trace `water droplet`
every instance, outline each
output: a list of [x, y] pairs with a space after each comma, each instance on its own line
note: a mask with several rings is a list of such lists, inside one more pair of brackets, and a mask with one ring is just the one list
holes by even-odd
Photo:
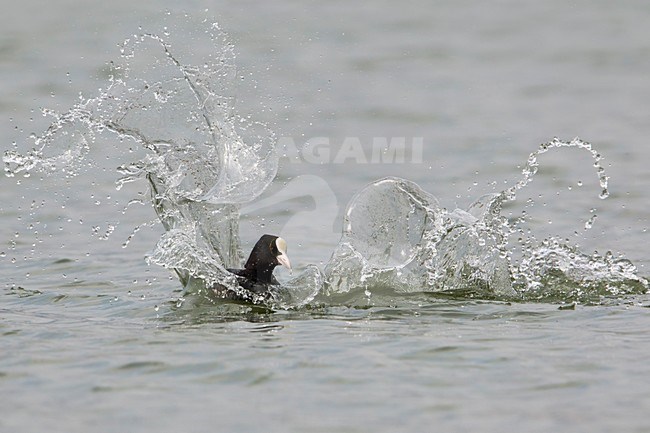
[[585, 222], [585, 229], [587, 230], [592, 228], [597, 216], [596, 214], [595, 214], [591, 216], [588, 221]]

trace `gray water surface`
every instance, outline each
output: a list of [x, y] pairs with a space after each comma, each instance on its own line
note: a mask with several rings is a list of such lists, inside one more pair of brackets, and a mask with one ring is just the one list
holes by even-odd
[[[362, 308], [334, 305], [273, 312], [241, 305], [219, 305], [184, 295], [175, 276], [143, 261], [163, 231], [147, 201], [146, 185], [129, 184], [117, 192], [115, 167], [121, 164], [108, 143], [99, 140], [86, 157], [94, 163], [75, 177], [39, 175], [0, 179], [0, 268], [4, 279], [0, 291], [0, 432], [222, 431], [227, 432], [506, 431], [649, 432], [649, 295], [604, 299], [601, 305], [493, 302], [425, 296], [402, 297]], [[528, 154], [553, 137], [587, 139], [601, 152], [610, 183], [610, 198], [599, 200], [598, 179], [589, 156], [569, 148], [543, 155], [536, 179], [507, 211], [517, 215], [528, 197], [534, 199], [529, 226], [539, 240], [549, 235], [571, 238], [585, 252], [624, 254], [648, 277], [648, 226], [650, 58], [649, 6], [643, 0], [619, 2], [430, 2], [353, 4], [345, 2], [187, 2], [183, 10], [218, 21], [234, 42], [242, 78], [237, 109], [269, 124], [276, 134], [300, 144], [314, 137], [328, 137], [333, 156], [347, 137], [356, 137], [368, 152], [375, 137], [423, 138], [423, 161], [367, 165], [353, 159], [318, 164], [282, 158], [277, 180], [261, 198], [271, 198], [300, 175], [313, 175], [318, 183], [299, 183], [292, 199], [246, 213], [240, 229], [244, 250], [263, 232], [287, 232], [293, 266], [324, 265], [338, 240], [345, 203], [368, 182], [390, 175], [408, 178], [436, 196], [446, 208], [465, 207], [486, 192], [497, 192], [517, 182]], [[40, 115], [40, 106], [62, 110], [105, 86], [110, 70], [106, 63], [119, 57], [119, 43], [136, 32], [160, 30], [166, 8], [182, 17], [175, 2], [39, 2], [30, 0], [6, 6], [0, 19], [0, 148], [27, 151], [30, 133], [42, 134], [51, 120]], [[204, 50], [199, 41], [186, 41], [196, 54]], [[305, 210], [314, 212], [288, 225], [294, 215]], [[590, 231], [583, 228], [592, 215], [598, 215]], [[140, 225], [126, 249], [121, 246]], [[116, 229], [102, 240], [111, 223]]]

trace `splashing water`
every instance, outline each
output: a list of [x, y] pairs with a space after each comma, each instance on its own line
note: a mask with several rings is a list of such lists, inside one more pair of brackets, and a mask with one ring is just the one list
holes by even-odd
[[[122, 144], [114, 150], [125, 157], [130, 157], [132, 142], [146, 152], [141, 159], [119, 165], [118, 172], [122, 175], [116, 182], [117, 189], [130, 182], [146, 178], [150, 186], [152, 203], [166, 231], [147, 260], [176, 271], [184, 285], [201, 280], [208, 286], [217, 283], [238, 291], [235, 277], [226, 271], [226, 267], [239, 267], [242, 258], [239, 246], [239, 205], [255, 199], [275, 177], [278, 163], [274, 135], [265, 125], [236, 114], [233, 84], [235, 80], [234, 49], [216, 23], [197, 30], [199, 38], [208, 36], [215, 48], [200, 65], [185, 64], [173, 51], [171, 43], [156, 34], [140, 33], [121, 44], [121, 64], [110, 63], [112, 75], [108, 87], [95, 98], [83, 99], [63, 115], [44, 109], [43, 114], [53, 117], [51, 125], [43, 135], [34, 138], [34, 148], [23, 155], [15, 151], [7, 151], [4, 156], [5, 172], [8, 177], [34, 172], [63, 174], [69, 177], [76, 176], [98, 134], [112, 134]], [[124, 244], [129, 242], [139, 226]], [[309, 268], [306, 275], [314, 275]]]
[[537, 172], [539, 166], [538, 157], [543, 154], [554, 148], [573, 147], [585, 150], [589, 152], [594, 160], [594, 163], [602, 190], [599, 196], [601, 199], [605, 199], [609, 196], [608, 187], [608, 178], [605, 174], [605, 170], [601, 164], [602, 157], [597, 151], [593, 149], [590, 143], [581, 140], [577, 138], [569, 142], [565, 142], [555, 137], [552, 141], [540, 145], [538, 149], [530, 154], [522, 171], [523, 177], [519, 182], [502, 192], [503, 200], [511, 201], [516, 199], [516, 193], [530, 183]]
[[[216, 48], [198, 66], [183, 62], [166, 38], [143, 32], [125, 41], [121, 47], [121, 64], [110, 64], [113, 74], [106, 89], [95, 98], [83, 99], [63, 115], [46, 109], [44, 113], [54, 119], [44, 134], [34, 139], [34, 148], [23, 155], [8, 150], [3, 157], [7, 176], [37, 172], [76, 176], [98, 134], [109, 134], [118, 139], [122, 156], [131, 159], [130, 143], [137, 143], [142, 158], [120, 165], [116, 188], [137, 180], [147, 180], [153, 205], [165, 231], [147, 261], [174, 270], [188, 291], [211, 293], [209, 287], [220, 286], [219, 293], [242, 293], [235, 279], [225, 268], [238, 267], [243, 259], [239, 244], [239, 206], [257, 198], [274, 178], [278, 167], [274, 135], [265, 125], [237, 115], [234, 106], [234, 51], [225, 34], [213, 23], [198, 31], [208, 36]], [[441, 207], [437, 199], [411, 181], [390, 177], [373, 182], [357, 194], [346, 207], [343, 235], [323, 272], [312, 265], [267, 298], [248, 298], [253, 302], [286, 308], [307, 305], [317, 296], [320, 303], [357, 303], [381, 302], [381, 295], [397, 296], [416, 292], [438, 293], [506, 300], [567, 300], [592, 301], [598, 297], [647, 292], [649, 284], [629, 261], [610, 255], [587, 255], [553, 237], [540, 242], [523, 230], [524, 216], [511, 223], [500, 214], [504, 203], [517, 199], [517, 193], [529, 184], [538, 170], [538, 156], [552, 149], [574, 147], [591, 153], [604, 200], [608, 195], [608, 179], [601, 164], [601, 157], [590, 144], [577, 139], [567, 142], [555, 138], [529, 155], [521, 180], [501, 193], [482, 196], [466, 210], [449, 211]], [[515, 261], [508, 241], [513, 232], [526, 238], [521, 259]], [[111, 236], [111, 225], [102, 236]], [[595, 214], [586, 224], [593, 224]]]
[[[647, 280], [637, 275], [635, 266], [626, 259], [615, 259], [612, 254], [588, 256], [554, 238], [538, 242], [522, 229], [523, 217], [511, 224], [500, 212], [505, 202], [516, 200], [517, 193], [531, 182], [538, 169], [538, 156], [554, 148], [573, 147], [588, 151], [593, 158], [601, 188], [600, 199], [608, 197], [608, 179], [601, 164], [601, 156], [586, 142], [577, 139], [567, 142], [556, 139], [542, 145], [529, 156], [520, 181], [500, 193], [485, 195], [472, 204], [467, 211], [456, 209], [450, 212], [440, 207], [437, 200], [411, 182], [390, 177], [371, 184], [353, 198], [346, 211], [343, 237], [325, 270], [329, 297], [349, 299], [351, 292], [356, 294], [357, 303], [368, 296], [369, 287], [381, 293], [382, 288], [388, 287], [399, 292], [419, 291], [506, 300], [576, 300], [586, 302], [597, 301], [600, 296], [616, 296], [632, 293], [646, 293], [649, 287]], [[525, 254], [516, 264], [512, 259], [513, 250], [508, 248], [508, 238], [514, 233], [527, 237]]]

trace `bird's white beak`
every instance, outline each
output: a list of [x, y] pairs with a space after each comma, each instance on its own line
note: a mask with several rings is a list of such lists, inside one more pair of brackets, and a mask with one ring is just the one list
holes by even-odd
[[286, 253], [281, 253], [277, 258], [279, 264], [291, 270], [291, 266], [290, 261]]
[[283, 266], [290, 270], [291, 270], [291, 266], [290, 261], [287, 255], [287, 244], [285, 240], [281, 238], [277, 238], [276, 243], [277, 248], [280, 253], [277, 257], [278, 263]]

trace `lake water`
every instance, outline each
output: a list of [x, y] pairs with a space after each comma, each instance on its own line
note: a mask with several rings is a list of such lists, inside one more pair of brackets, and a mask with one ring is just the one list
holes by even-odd
[[[325, 297], [300, 308], [274, 309], [216, 302], [185, 294], [174, 273], [145, 261], [165, 231], [149, 202], [146, 181], [132, 182], [117, 190], [118, 166], [140, 158], [143, 150], [100, 133], [73, 173], [64, 168], [0, 178], [0, 268], [4, 277], [0, 299], [0, 387], [3, 397], [0, 431], [135, 431], [241, 432], [490, 431], [650, 432], [649, 295], [639, 292], [577, 299], [564, 292], [543, 301], [390, 292], [372, 288], [362, 298], [329, 300]], [[637, 267], [639, 277], [650, 277], [648, 189], [650, 72], [649, 5], [640, 0], [557, 2], [376, 2], [365, 4], [278, 1], [274, 3], [190, 1], [181, 8], [171, 1], [140, 4], [125, 1], [46, 4], [29, 0], [7, 6], [0, 18], [0, 140], [2, 150], [24, 153], [34, 146], [29, 134], [43, 135], [53, 118], [41, 115], [41, 107], [65, 112], [82, 98], [92, 98], [107, 87], [124, 40], [148, 32], [170, 37], [173, 54], [196, 66], [215, 53], [212, 41], [190, 32], [217, 21], [234, 46], [238, 71], [227, 78], [237, 97], [235, 108], [241, 116], [265, 123], [275, 134], [281, 155], [277, 177], [258, 199], [243, 206], [239, 232], [245, 254], [262, 232], [277, 233], [287, 239], [295, 275], [314, 263], [323, 270], [340, 239], [346, 205], [365, 185], [387, 175], [409, 179], [434, 196], [444, 209], [465, 209], [483, 194], [499, 192], [519, 182], [529, 154], [554, 137], [587, 139], [602, 156], [610, 195], [603, 199], [593, 158], [582, 149], [558, 148], [539, 156], [539, 172], [501, 212], [510, 220], [527, 211], [524, 234], [536, 239], [565, 238], [586, 254], [624, 256]], [[403, 144], [405, 159], [372, 153], [381, 142]], [[179, 115], [159, 127], [179, 132], [191, 116]], [[134, 58], [132, 68], [146, 74], [147, 56]], [[291, 277], [280, 268], [275, 272], [283, 282]]]

